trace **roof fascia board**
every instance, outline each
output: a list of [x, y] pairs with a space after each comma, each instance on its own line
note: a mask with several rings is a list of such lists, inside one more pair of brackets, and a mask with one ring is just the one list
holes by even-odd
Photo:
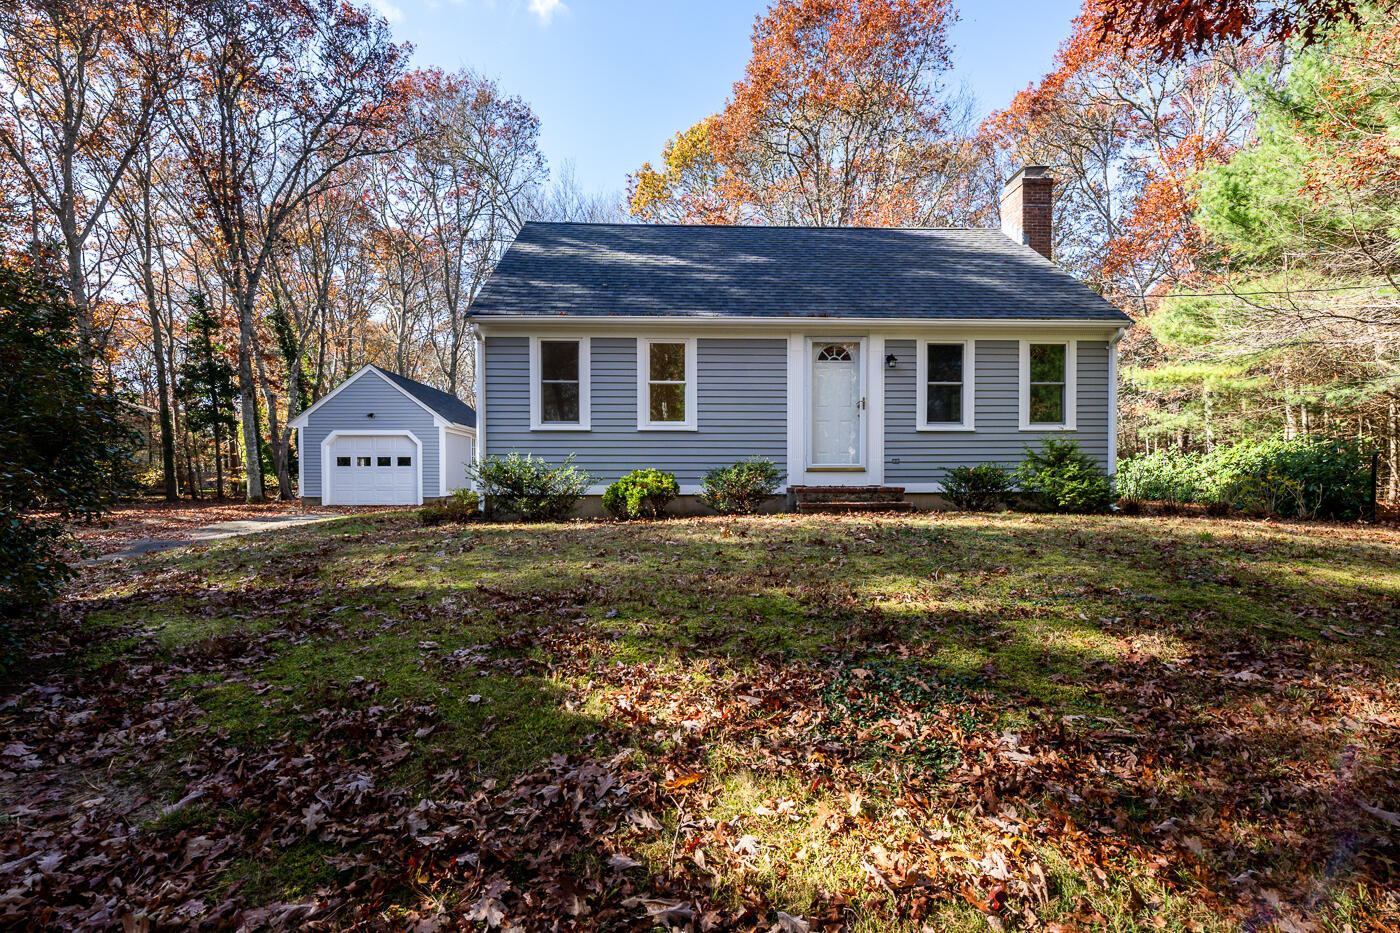
[[1131, 326], [1124, 318], [963, 318], [868, 318], [833, 316], [781, 316], [762, 317], [738, 315], [660, 315], [489, 315], [474, 319], [476, 326], [493, 329], [500, 324], [548, 324], [589, 328], [605, 325], [633, 328], [640, 324], [681, 327], [719, 325], [742, 327], [785, 329], [794, 325], [834, 327], [854, 326], [884, 328], [909, 328], [916, 329], [938, 326], [960, 327], [1001, 326], [1054, 328], [1068, 326], [1108, 327], [1115, 329]]

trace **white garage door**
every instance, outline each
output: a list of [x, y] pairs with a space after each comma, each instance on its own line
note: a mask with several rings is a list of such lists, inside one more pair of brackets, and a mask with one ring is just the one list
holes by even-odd
[[340, 436], [331, 443], [329, 454], [330, 503], [340, 505], [415, 505], [420, 503], [418, 488], [419, 463], [417, 445], [406, 435], [383, 436]]

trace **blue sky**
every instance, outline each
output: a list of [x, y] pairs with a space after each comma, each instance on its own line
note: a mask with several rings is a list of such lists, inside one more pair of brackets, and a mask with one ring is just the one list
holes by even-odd
[[[648, 159], [655, 161], [669, 136], [720, 108], [748, 59], [753, 18], [767, 7], [767, 0], [365, 0], [389, 18], [396, 36], [415, 45], [414, 64], [454, 70], [466, 67], [498, 80], [503, 90], [523, 97], [541, 120], [541, 146], [552, 167], [571, 159], [584, 190], [622, 190], [628, 173]], [[960, 21], [952, 33], [956, 64], [953, 80], [966, 82], [984, 112], [1002, 106], [1014, 93], [1044, 73], [1080, 5], [1076, 0], [963, 0]]]

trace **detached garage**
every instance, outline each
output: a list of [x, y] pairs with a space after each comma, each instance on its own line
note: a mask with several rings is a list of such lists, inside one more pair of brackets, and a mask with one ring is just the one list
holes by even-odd
[[298, 430], [299, 488], [303, 502], [315, 505], [415, 505], [450, 494], [455, 489], [467, 486], [466, 469], [475, 456], [476, 412], [455, 396], [368, 364], [295, 418], [291, 425]]

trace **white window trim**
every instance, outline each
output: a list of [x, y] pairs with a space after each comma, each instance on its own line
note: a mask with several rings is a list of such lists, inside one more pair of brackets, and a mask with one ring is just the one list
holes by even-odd
[[[1077, 413], [1077, 341], [1073, 339], [1021, 339], [1019, 350], [1019, 430], [1024, 431], [1076, 431]], [[1030, 423], [1030, 348], [1032, 344], [1059, 344], [1065, 346], [1065, 392], [1064, 421], [1057, 423]]]
[[[639, 337], [636, 342], [637, 354], [637, 427], [638, 431], [694, 431], [698, 429], [697, 411], [698, 405], [697, 391], [698, 385], [697, 346], [695, 337]], [[668, 422], [652, 422], [649, 417], [649, 369], [650, 347], [656, 343], [672, 344], [679, 343], [684, 344], [685, 362], [685, 395], [686, 417], [684, 421]]]
[[[916, 348], [916, 406], [916, 430], [922, 432], [975, 431], [975, 339], [963, 339], [919, 338]], [[961, 407], [963, 418], [961, 422], [937, 422], [931, 423], [927, 421], [927, 349], [928, 345], [961, 345], [963, 349], [962, 366], [963, 378]]]
[[[591, 431], [591, 353], [589, 337], [559, 336], [532, 336], [530, 338], [530, 403], [532, 431]], [[579, 421], [575, 423], [543, 423], [541, 417], [541, 373], [540, 344], [541, 340], [552, 342], [577, 342], [579, 349]]]

